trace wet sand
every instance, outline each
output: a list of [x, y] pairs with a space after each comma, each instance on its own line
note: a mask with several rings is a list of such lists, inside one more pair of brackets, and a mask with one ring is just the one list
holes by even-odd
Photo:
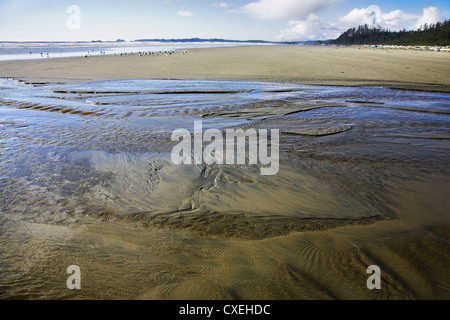
[[381, 85], [397, 88], [450, 92], [450, 81], [448, 75], [450, 68], [450, 58], [448, 52], [435, 52], [408, 50], [380, 49], [353, 47], [300, 46], [245, 46], [239, 47], [192, 49], [186, 54], [178, 52], [169, 56], [162, 54], [155, 56], [142, 56], [138, 54], [122, 56], [102, 56], [83, 58], [66, 58], [20, 61], [0, 61], [0, 77], [9, 77], [23, 79], [32, 82], [91, 80], [126, 79], [148, 78], [157, 79], [204, 79], [227, 80], [246, 80], [336, 85]]
[[[8, 298], [101, 299], [281, 299], [449, 299], [449, 240], [448, 200], [442, 203], [442, 198], [449, 199], [449, 192], [442, 189], [437, 178], [435, 186], [421, 182], [399, 186], [396, 201], [400, 207], [397, 211], [400, 218], [392, 221], [383, 221], [368, 225], [343, 227], [317, 232], [295, 232], [285, 236], [260, 240], [226, 239], [222, 237], [202, 237], [187, 231], [158, 228], [144, 229], [140, 223], [92, 223], [77, 227], [33, 223], [19, 224], [8, 229], [15, 235], [4, 245], [14, 250], [14, 254], [21, 258], [20, 270], [15, 271], [16, 283], [8, 291]], [[82, 290], [75, 292], [64, 291], [65, 268], [68, 263], [82, 266]], [[381, 290], [367, 290], [367, 266], [376, 264], [382, 269]], [[21, 290], [22, 286], [34, 284], [35, 291]], [[2, 261], [9, 263], [8, 257], [2, 257]], [[417, 194], [423, 194], [424, 198], [418, 199]], [[28, 239], [25, 243], [18, 239]]]
[[[290, 189], [277, 188], [273, 199], [254, 192], [254, 185], [263, 189], [271, 183], [259, 185], [247, 173], [239, 176], [239, 170], [228, 175], [229, 193], [208, 194], [200, 188], [198, 201], [216, 209], [239, 206], [277, 211], [277, 207], [299, 207], [308, 211], [321, 208], [330, 214], [345, 213], [352, 217], [371, 218], [371, 211], [386, 211], [386, 219], [375, 219], [361, 223], [355, 220], [327, 225], [325, 221], [307, 221], [305, 226], [281, 222], [284, 228], [281, 232], [271, 230], [279, 227], [274, 219], [267, 222], [238, 217], [226, 220], [224, 216], [212, 216], [194, 225], [189, 225], [189, 209], [160, 195], [167, 203], [158, 202], [158, 197], [148, 200], [164, 208], [174, 205], [180, 209], [178, 216], [162, 215], [147, 221], [145, 213], [116, 217], [103, 210], [81, 223], [71, 216], [75, 222], [54, 223], [9, 219], [1, 209], [0, 224], [5, 232], [0, 235], [0, 245], [9, 249], [0, 253], [0, 259], [8, 269], [8, 284], [0, 287], [1, 298], [102, 299], [450, 299], [450, 181], [445, 159], [431, 159], [430, 165], [420, 156], [404, 154], [385, 155], [379, 145], [374, 146], [378, 152], [371, 155], [371, 149], [361, 156], [357, 149], [369, 148], [362, 138], [329, 152], [330, 148], [345, 140], [345, 135], [356, 133], [363, 138], [370, 129], [327, 125], [328, 120], [313, 119], [308, 129], [289, 129], [299, 122], [293, 118], [280, 118], [294, 113], [325, 108], [340, 108], [339, 104], [326, 103], [292, 104], [274, 101], [279, 108], [265, 106], [200, 113], [204, 117], [244, 118], [253, 121], [248, 126], [269, 125], [285, 129], [288, 135], [281, 140], [283, 150], [300, 159], [308, 169], [292, 174], [290, 166], [277, 180], [287, 180], [292, 185], [301, 178], [298, 198], [290, 203]], [[11, 77], [32, 82], [57, 82], [131, 78], [232, 79], [343, 85], [385, 85], [397, 88], [450, 92], [448, 53], [324, 47], [239, 47], [229, 48], [189, 50], [187, 55], [149, 57], [136, 55], [123, 57], [97, 57], [11, 62], [0, 62], [0, 77]], [[66, 267], [72, 263], [82, 267], [82, 290], [73, 293], [65, 289]], [[125, 208], [138, 200], [132, 188], [123, 192], [114, 185], [100, 184], [101, 190], [92, 190], [100, 194], [119, 192]], [[377, 264], [381, 269], [381, 290], [368, 290], [366, 268]], [[362, 107], [375, 107], [387, 112], [398, 107], [353, 100]], [[117, 150], [129, 148], [132, 139], [124, 132], [113, 138], [124, 143]], [[323, 139], [303, 150], [297, 139]], [[80, 131], [67, 133], [64, 139], [82, 141], [84, 133]], [[110, 162], [96, 162], [101, 171], [110, 172]], [[236, 189], [253, 192], [231, 198], [233, 185]], [[401, 110], [407, 112], [434, 113], [417, 106], [416, 110]], [[65, 177], [76, 176], [76, 168], [66, 169]], [[445, 118], [448, 109], [440, 108], [435, 111]], [[189, 172], [181, 173], [183, 181], [191, 181]], [[46, 130], [42, 131], [42, 145], [48, 139]], [[97, 137], [89, 137], [86, 143], [95, 144]], [[36, 196], [29, 204], [44, 202]], [[162, 193], [172, 194], [173, 188], [162, 189]], [[67, 178], [75, 189], [76, 178]], [[104, 141], [114, 140], [106, 131]], [[65, 212], [51, 217], [57, 221]], [[102, 119], [87, 122], [91, 126]], [[141, 171], [129, 173], [139, 177]], [[325, 183], [334, 182], [334, 189]], [[11, 198], [21, 206], [20, 199]], [[204, 226], [219, 226], [210, 230]], [[409, 142], [398, 143], [410, 147]], [[88, 184], [79, 187], [87, 189]]]

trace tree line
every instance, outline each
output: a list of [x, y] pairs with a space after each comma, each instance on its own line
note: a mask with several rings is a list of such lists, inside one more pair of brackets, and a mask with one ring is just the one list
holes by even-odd
[[340, 35], [337, 39], [326, 41], [330, 44], [355, 45], [371, 44], [396, 45], [433, 45], [446, 46], [450, 45], [450, 19], [440, 22], [433, 24], [425, 24], [416, 30], [409, 30], [393, 31], [379, 27], [369, 27], [367, 24], [356, 28], [351, 28]]

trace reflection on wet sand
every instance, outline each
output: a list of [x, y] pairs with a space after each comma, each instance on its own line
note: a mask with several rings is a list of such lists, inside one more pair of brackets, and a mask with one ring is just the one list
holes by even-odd
[[[1, 83], [0, 114], [0, 244], [5, 249], [0, 252], [0, 298], [189, 299], [372, 299], [449, 298], [449, 211], [448, 158], [449, 144], [448, 94], [401, 91], [379, 88], [343, 88], [238, 82], [196, 81], [111, 81], [81, 84], [56, 84], [34, 87], [7, 80]], [[175, 128], [190, 128], [197, 119], [204, 120], [204, 128], [281, 129], [280, 170], [276, 176], [261, 176], [258, 165], [175, 165], [170, 161], [171, 133]], [[82, 271], [82, 290], [73, 293], [65, 287], [67, 265], [79, 265]], [[374, 264], [380, 266], [382, 273], [382, 290], [368, 291], [366, 267]]]

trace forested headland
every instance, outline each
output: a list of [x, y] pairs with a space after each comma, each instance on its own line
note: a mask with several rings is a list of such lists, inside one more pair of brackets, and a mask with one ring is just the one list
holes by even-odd
[[355, 45], [359, 45], [370, 44], [375, 45], [379, 44], [388, 45], [409, 45], [444, 46], [450, 46], [450, 19], [443, 22], [438, 22], [434, 24], [425, 24], [416, 30], [410, 30], [392, 31], [379, 27], [369, 27], [367, 24], [356, 28], [351, 28], [340, 35], [337, 39], [327, 41], [328, 44]]

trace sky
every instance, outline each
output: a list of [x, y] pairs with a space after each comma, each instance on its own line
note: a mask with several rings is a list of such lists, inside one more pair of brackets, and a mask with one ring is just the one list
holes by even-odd
[[450, 19], [450, 0], [373, 0], [369, 1], [339, 0], [149, 0], [60, 0], [56, 1], [42, 0], [0, 0], [0, 41], [89, 41], [94, 40], [113, 41], [120, 38], [129, 41], [139, 39], [162, 38], [168, 39], [179, 38], [218, 38], [242, 40], [296, 41], [334, 39], [349, 28], [364, 24], [380, 26], [391, 30], [416, 29], [422, 25]]

